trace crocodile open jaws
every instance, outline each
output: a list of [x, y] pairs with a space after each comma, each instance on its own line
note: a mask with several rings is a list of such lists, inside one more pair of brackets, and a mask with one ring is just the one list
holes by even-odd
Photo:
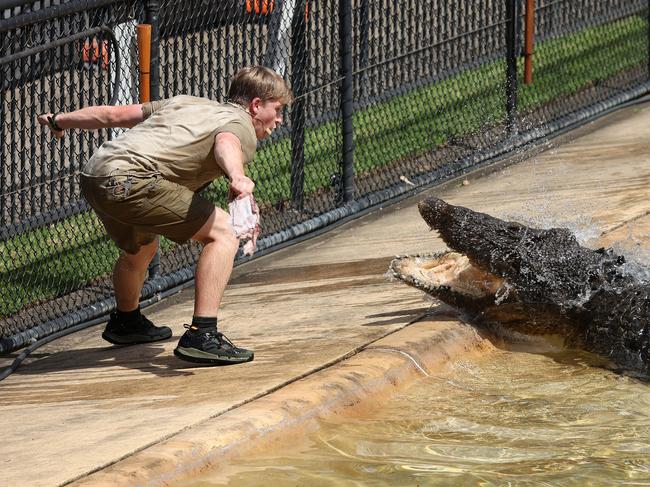
[[390, 271], [394, 276], [450, 305], [470, 313], [477, 322], [497, 323], [506, 328], [525, 333], [539, 335], [547, 334], [562, 335], [570, 346], [578, 346], [607, 358], [615, 367], [646, 378], [650, 376], [650, 285], [624, 270], [625, 259], [610, 249], [591, 249], [581, 246], [570, 231], [562, 228], [536, 229], [514, 222], [508, 222], [430, 197], [419, 203], [420, 214], [431, 228], [436, 230], [451, 252], [426, 255], [398, 257], [391, 262]]

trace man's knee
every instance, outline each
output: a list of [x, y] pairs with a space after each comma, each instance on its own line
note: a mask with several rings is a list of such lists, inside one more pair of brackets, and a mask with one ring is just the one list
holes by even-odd
[[239, 242], [231, 228], [214, 225], [206, 235], [204, 239], [200, 241], [205, 245], [209, 243], [216, 242], [220, 245], [235, 252], [239, 246]]
[[205, 245], [216, 241], [219, 245], [236, 252], [239, 246], [239, 242], [230, 223], [229, 215], [221, 209], [216, 209], [208, 220], [198, 232], [192, 237]]
[[133, 254], [125, 252], [121, 253], [120, 260], [131, 268], [135, 270], [146, 268], [153, 258], [158, 249], [158, 241], [157, 239], [148, 244], [140, 246], [137, 253]]

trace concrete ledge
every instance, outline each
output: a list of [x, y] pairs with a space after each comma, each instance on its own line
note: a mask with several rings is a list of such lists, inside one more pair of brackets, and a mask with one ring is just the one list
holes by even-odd
[[434, 316], [423, 320], [377, 341], [354, 356], [331, 367], [320, 371], [257, 400], [185, 430], [171, 438], [132, 455], [106, 468], [78, 480], [72, 486], [165, 486], [196, 475], [234, 457], [254, 451], [284, 444], [318, 427], [317, 419], [333, 415], [358, 413], [395, 393], [398, 389], [432, 373], [456, 357], [485, 352], [493, 348], [490, 342], [479, 336], [475, 329], [452, 318]]

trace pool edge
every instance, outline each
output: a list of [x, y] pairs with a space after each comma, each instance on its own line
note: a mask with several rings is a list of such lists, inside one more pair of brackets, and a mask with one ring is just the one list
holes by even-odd
[[115, 463], [95, 472], [89, 473], [67, 485], [90, 487], [113, 486], [166, 486], [190, 479], [231, 459], [251, 452], [285, 444], [318, 427], [317, 419], [349, 414], [358, 414], [417, 380], [432, 374], [451, 360], [491, 350], [494, 346], [473, 328], [449, 316], [433, 315], [426, 318], [370, 344], [355, 355], [242, 406], [188, 428], [169, 438], [140, 451], [127, 455]]

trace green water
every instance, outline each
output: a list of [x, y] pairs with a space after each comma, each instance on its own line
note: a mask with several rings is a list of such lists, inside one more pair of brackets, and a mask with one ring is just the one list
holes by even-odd
[[308, 435], [303, 444], [234, 463], [184, 485], [188, 487], [227, 486], [466, 486], [561, 486], [650, 485], [650, 385], [588, 365], [588, 356], [565, 352], [545, 355], [498, 350], [471, 362], [458, 362], [432, 377], [424, 379], [372, 411], [366, 418], [322, 423], [320, 429]]

